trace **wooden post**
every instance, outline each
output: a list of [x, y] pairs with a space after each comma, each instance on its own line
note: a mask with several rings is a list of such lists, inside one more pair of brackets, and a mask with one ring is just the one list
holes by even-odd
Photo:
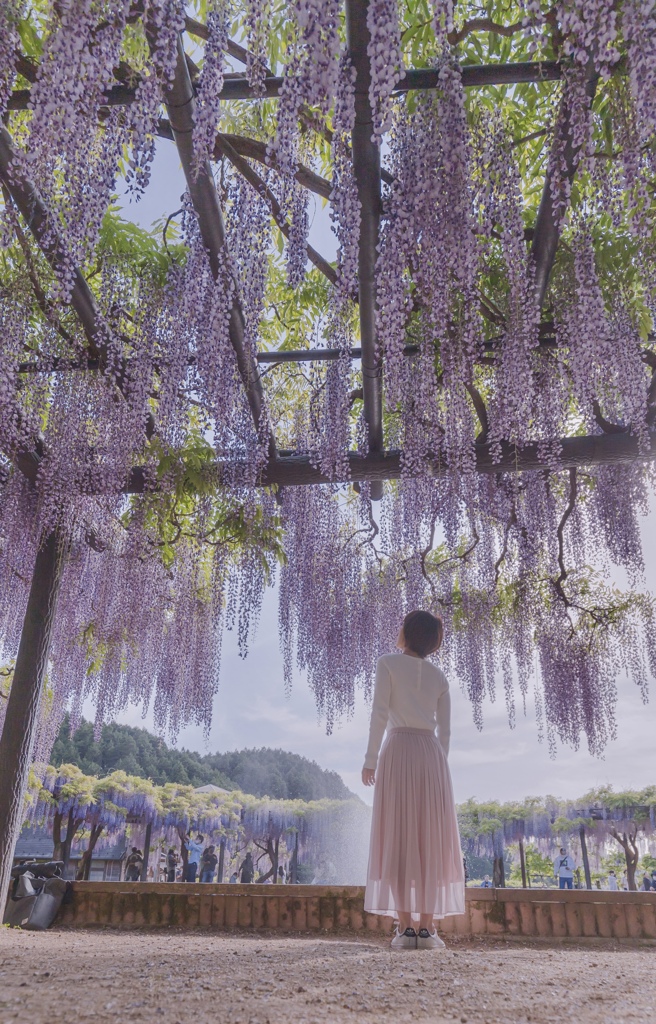
[[152, 831], [152, 822], [149, 821], [146, 828], [144, 847], [144, 852], [141, 872], [140, 877], [140, 881], [143, 882], [147, 881], [147, 874], [149, 857]]
[[21, 828], [25, 790], [32, 757], [45, 678], [57, 597], [62, 573], [63, 555], [61, 537], [57, 531], [53, 531], [45, 538], [37, 552], [21, 636], [0, 744], [0, 908], [4, 907], [9, 882], [14, 850]]
[[503, 829], [499, 829], [494, 835], [493, 840], [493, 887], [505, 887], [504, 841]]
[[586, 887], [588, 890], [592, 889], [592, 884], [586, 838], [585, 826], [581, 825], [579, 830], [582, 856], [585, 878]]
[[522, 838], [519, 839], [519, 849], [522, 880], [522, 885], [524, 889], [529, 887], [527, 879], [526, 862], [525, 855], [524, 842]]
[[298, 832], [296, 832], [291, 864], [291, 883], [295, 885], [297, 881], [298, 865]]
[[225, 837], [220, 840], [217, 881], [220, 885], [223, 881], [225, 855], [226, 841]]
[[[348, 52], [355, 73], [355, 121], [352, 133], [352, 150], [353, 168], [361, 209], [358, 260], [358, 271], [363, 400], [363, 414], [366, 425], [369, 452], [377, 453], [383, 450], [382, 380], [382, 365], [376, 337], [376, 268], [381, 210], [381, 166], [379, 145], [372, 141], [373, 117], [369, 94], [371, 79], [371, 68], [368, 50], [371, 40], [368, 24], [369, 0], [345, 0], [345, 17]], [[370, 492], [372, 500], [380, 500], [383, 492], [382, 482], [372, 482]]]

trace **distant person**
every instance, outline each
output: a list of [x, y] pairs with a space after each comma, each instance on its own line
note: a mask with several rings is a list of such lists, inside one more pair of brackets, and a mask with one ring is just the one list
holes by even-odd
[[618, 891], [618, 881], [614, 870], [610, 870], [608, 878], [608, 885], [609, 891]]
[[214, 845], [210, 845], [204, 852], [202, 856], [201, 867], [201, 875], [200, 879], [201, 883], [210, 883], [213, 881], [218, 861]]
[[573, 879], [575, 868], [575, 863], [573, 859], [567, 852], [566, 848], [561, 847], [559, 855], [554, 861], [554, 874], [559, 883], [559, 889], [573, 889]]
[[651, 880], [649, 875], [646, 871], [643, 877], [642, 884], [641, 888], [645, 891], [651, 891]]
[[652, 889], [656, 891], [656, 870], [651, 871], [651, 883]]
[[492, 888], [493, 884], [491, 880], [489, 875], [485, 875], [483, 880], [480, 885], [480, 887], [485, 888]]
[[318, 865], [312, 880], [312, 884], [329, 885], [334, 884], [337, 872], [333, 863], [327, 858], [322, 858]]
[[435, 929], [435, 919], [465, 912], [464, 868], [451, 778], [448, 763], [451, 712], [448, 681], [440, 668], [425, 659], [439, 650], [443, 637], [443, 621], [426, 610], [414, 610], [405, 616], [397, 642], [398, 653], [383, 655], [377, 662], [368, 744], [362, 774], [363, 785], [375, 786], [364, 910], [370, 913], [396, 917], [399, 923], [391, 942], [393, 950], [445, 948]]
[[126, 870], [125, 877], [126, 881], [139, 881], [143, 864], [143, 855], [137, 847], [133, 846], [126, 862]]
[[166, 858], [166, 882], [175, 882], [176, 878], [176, 870], [178, 862], [178, 856], [174, 848], [169, 848]]
[[195, 883], [198, 870], [202, 854], [202, 845], [204, 841], [203, 835], [198, 833], [195, 842], [188, 833], [185, 839], [185, 847], [188, 852], [187, 868], [185, 880], [187, 882]]
[[254, 878], [254, 866], [251, 852], [249, 851], [246, 855], [240, 867], [240, 880], [242, 884], [252, 883]]
[[231, 875], [229, 880], [229, 884], [235, 884], [239, 882], [239, 876], [237, 871], [235, 869]]
[[286, 884], [287, 878], [287, 874], [285, 869], [283, 865], [280, 865], [278, 869], [278, 884]]

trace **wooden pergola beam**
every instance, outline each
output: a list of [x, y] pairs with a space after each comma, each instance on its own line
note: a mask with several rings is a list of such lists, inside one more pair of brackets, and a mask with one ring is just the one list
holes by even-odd
[[[0, 179], [9, 193], [51, 267], [56, 271], [66, 265], [68, 256], [34, 184], [20, 173], [20, 161], [14, 162], [15, 152], [11, 136], [5, 127], [0, 127]], [[87, 339], [90, 356], [101, 358], [101, 351], [97, 343], [98, 310], [94, 296], [79, 269], [75, 268], [73, 272], [74, 283], [69, 303], [77, 314]]]
[[[473, 88], [559, 80], [562, 76], [561, 63], [555, 61], [479, 65], [463, 65], [462, 70], [463, 87]], [[269, 76], [265, 78], [262, 92], [254, 89], [243, 74], [225, 78], [220, 96], [223, 101], [245, 100], [276, 99], [281, 92], [283, 76]], [[396, 92], [401, 93], [413, 90], [427, 90], [437, 88], [437, 73], [431, 69], [408, 69], [404, 78], [397, 86]], [[135, 100], [136, 88], [117, 83], [105, 92], [104, 101], [105, 106], [122, 106], [131, 104]], [[13, 92], [8, 103], [8, 110], [13, 111], [29, 109], [30, 89], [20, 89]]]
[[[552, 460], [547, 460], [536, 442], [521, 449], [507, 443], [502, 445], [500, 458], [495, 461], [490, 443], [475, 445], [476, 472], [484, 474], [540, 472], [607, 465], [621, 465], [636, 462], [648, 462], [656, 460], [656, 432], [651, 432], [647, 450], [640, 450], [638, 439], [630, 434], [605, 434], [562, 438], [560, 442], [561, 452], [555, 466]], [[402, 453], [398, 450], [363, 455], [353, 452], [348, 455], [349, 478], [335, 480], [328, 477], [313, 463], [310, 455], [283, 455], [270, 462], [259, 481], [260, 486], [294, 487], [330, 483], [349, 483], [357, 481], [381, 482], [402, 478]], [[207, 469], [208, 482], [219, 486], [223, 478], [230, 481], [239, 478], [240, 462], [226, 464], [218, 462]], [[146, 472], [140, 467], [135, 467], [126, 484], [125, 493], [138, 494], [148, 490]], [[430, 464], [431, 475], [435, 477], [446, 474], [450, 468], [443, 462], [434, 459]], [[245, 474], [248, 468], [244, 462], [243, 467]]]

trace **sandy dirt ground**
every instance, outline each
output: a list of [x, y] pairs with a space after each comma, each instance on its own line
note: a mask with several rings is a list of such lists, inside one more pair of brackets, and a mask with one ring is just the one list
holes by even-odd
[[238, 936], [215, 934], [110, 932], [106, 931], [29, 933], [0, 928], [0, 1020], [47, 1024], [94, 1021], [132, 1021], [165, 1024], [322, 1024], [369, 1020], [373, 1022], [448, 1021], [513, 1024], [548, 1022], [590, 1024], [656, 1021], [655, 948], [524, 946], [462, 942], [440, 952], [393, 952], [383, 942], [356, 939]]

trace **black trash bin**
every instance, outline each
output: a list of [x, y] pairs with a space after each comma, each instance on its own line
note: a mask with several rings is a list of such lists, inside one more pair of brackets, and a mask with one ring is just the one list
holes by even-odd
[[12, 869], [13, 882], [9, 899], [6, 906], [3, 923], [28, 930], [45, 930], [52, 924], [60, 907], [70, 888], [70, 884], [61, 878], [62, 862], [52, 862], [42, 865], [32, 863], [20, 865]]

